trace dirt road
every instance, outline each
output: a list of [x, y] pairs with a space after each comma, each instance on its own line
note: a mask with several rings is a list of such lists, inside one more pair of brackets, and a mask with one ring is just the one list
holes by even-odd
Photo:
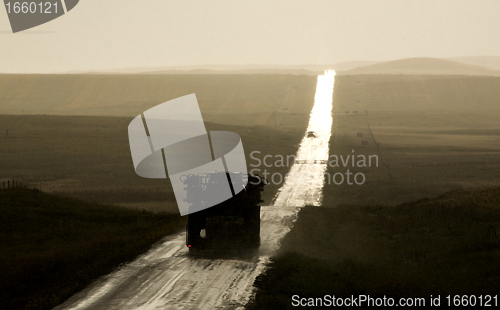
[[254, 279], [262, 272], [268, 259], [278, 247], [278, 241], [289, 231], [295, 220], [299, 209], [306, 205], [319, 205], [322, 198], [323, 177], [329, 155], [328, 144], [331, 134], [332, 120], [331, 116], [333, 87], [335, 72], [327, 71], [324, 75], [318, 76], [318, 81], [314, 107], [311, 113], [308, 131], [314, 131], [315, 137], [304, 136], [297, 155], [297, 161], [290, 169], [288, 177], [278, 193], [272, 206], [262, 207], [261, 218], [261, 246], [258, 253], [244, 257], [238, 256], [213, 259], [190, 257], [185, 244], [185, 232], [167, 237], [133, 262], [124, 265], [112, 273], [98, 280], [86, 289], [75, 295], [55, 309], [59, 310], [66, 309], [177, 309], [242, 309], [252, 296]]

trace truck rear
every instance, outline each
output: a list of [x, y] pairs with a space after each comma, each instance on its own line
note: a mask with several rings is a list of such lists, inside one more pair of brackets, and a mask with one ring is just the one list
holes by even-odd
[[[232, 174], [228, 179], [233, 180], [237, 178], [249, 179], [244, 188], [230, 199], [214, 206], [188, 215], [188, 221], [186, 229], [186, 244], [189, 249], [190, 253], [222, 251], [225, 252], [233, 250], [258, 249], [260, 245], [260, 214], [261, 192], [268, 181], [256, 175], [238, 175]], [[193, 186], [202, 183], [208, 184], [216, 180], [221, 180], [219, 173], [214, 173], [202, 178], [198, 176], [188, 176], [185, 182], [188, 187], [188, 197], [195, 197], [189, 195], [190, 186], [194, 189], [206, 188], [206, 185], [201, 187]], [[194, 208], [201, 202], [194, 200], [190, 202]], [[203, 195], [196, 195], [197, 198]]]

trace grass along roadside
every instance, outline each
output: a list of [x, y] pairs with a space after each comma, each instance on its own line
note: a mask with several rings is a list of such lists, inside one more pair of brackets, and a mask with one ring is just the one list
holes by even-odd
[[[156, 202], [168, 205], [175, 201], [172, 187], [168, 178], [163, 180], [142, 178], [135, 173], [131, 158], [127, 130], [131, 118], [119, 117], [94, 117], [82, 116], [0, 115], [0, 122], [10, 129], [8, 138], [2, 137], [2, 146], [0, 150], [2, 178], [17, 179], [45, 191], [103, 204], [139, 204]], [[294, 127], [274, 126], [270, 127], [260, 126], [242, 126], [224, 125], [205, 122], [208, 131], [230, 131], [238, 133], [242, 139], [249, 171], [256, 168], [252, 166], [257, 162], [250, 157], [251, 152], [258, 151], [261, 159], [267, 155], [274, 156], [279, 155], [284, 156], [296, 154], [300, 142], [307, 126], [307, 115], [303, 115], [304, 123], [298, 122]], [[281, 185], [270, 184], [263, 193], [263, 198], [268, 205]], [[270, 173], [286, 174], [290, 167], [270, 167], [260, 166], [255, 172], [261, 174], [266, 170]], [[175, 208], [167, 207], [162, 210], [179, 213]]]
[[500, 257], [500, 241], [497, 231], [500, 227], [500, 187], [468, 191], [452, 191], [433, 199], [425, 199], [393, 207], [376, 206], [372, 207], [343, 206], [336, 208], [305, 207], [299, 212], [298, 219], [290, 233], [282, 240], [280, 251], [271, 261], [266, 272], [259, 276], [255, 283], [257, 290], [255, 300], [247, 309], [292, 309], [292, 296], [311, 297], [321, 297], [326, 294], [345, 297], [360, 294], [380, 297], [384, 295], [394, 298], [421, 297], [453, 295], [496, 295], [500, 290], [500, 267], [497, 262]]
[[41, 192], [35, 189], [15, 188], [0, 192], [0, 220], [2, 224], [0, 228], [0, 263], [2, 267], [0, 275], [0, 303], [3, 309], [50, 309], [83, 288], [98, 277], [108, 273], [121, 263], [131, 260], [165, 236], [181, 229], [185, 224], [185, 218], [165, 213], [153, 213], [91, 203]]
[[500, 255], [500, 244], [497, 232], [500, 226], [500, 194], [498, 150], [500, 150], [499, 127], [500, 113], [498, 106], [500, 79], [496, 77], [371, 75], [336, 76], [333, 98], [333, 135], [330, 140], [330, 154], [346, 155], [350, 154], [379, 155], [380, 166], [370, 168], [328, 167], [327, 172], [331, 175], [340, 172], [362, 173], [367, 177], [363, 186], [326, 184], [323, 190], [323, 208], [307, 207], [302, 209], [292, 230], [282, 241], [280, 253], [273, 258], [266, 273], [258, 277], [256, 282], [257, 292], [255, 300], [249, 309], [292, 309], [292, 295], [296, 294], [306, 297], [320, 297], [325, 294], [340, 296], [355, 294], [385, 295], [393, 297], [428, 297], [432, 294], [499, 294], [500, 267], [497, 262]]

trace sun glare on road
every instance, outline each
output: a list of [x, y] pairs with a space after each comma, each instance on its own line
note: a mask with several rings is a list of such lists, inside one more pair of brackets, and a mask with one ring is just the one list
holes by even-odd
[[307, 133], [302, 140], [297, 155], [297, 162], [291, 168], [288, 176], [284, 184], [279, 191], [273, 205], [276, 206], [304, 206], [308, 204], [317, 205], [321, 204], [322, 194], [322, 189], [324, 185], [324, 173], [325, 173], [329, 156], [329, 140], [331, 135], [332, 121], [332, 100], [335, 71], [329, 70], [323, 75], [318, 76], [316, 92], [307, 132], [314, 132], [314, 137], [308, 137]]

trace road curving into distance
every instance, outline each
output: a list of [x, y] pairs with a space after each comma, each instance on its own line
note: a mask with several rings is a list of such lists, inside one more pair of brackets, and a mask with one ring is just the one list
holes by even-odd
[[70, 309], [96, 309], [109, 310], [142, 309], [146, 310], [155, 309], [243, 309], [252, 296], [254, 279], [263, 271], [268, 260], [278, 247], [278, 241], [284, 237], [293, 224], [300, 208], [306, 205], [320, 205], [325, 172], [329, 154], [329, 143], [332, 125], [332, 97], [335, 71], [327, 71], [318, 77], [315, 99], [307, 131], [314, 131], [315, 137], [304, 136], [297, 154], [296, 161], [291, 168], [284, 184], [277, 193], [272, 206], [262, 207], [261, 218], [261, 246], [258, 253], [250, 257], [234, 257], [211, 259], [188, 256], [184, 232], [168, 236], [134, 261], [123, 265], [112, 273], [99, 279], [87, 288], [71, 297], [64, 303], [56, 307], [57, 310]]

